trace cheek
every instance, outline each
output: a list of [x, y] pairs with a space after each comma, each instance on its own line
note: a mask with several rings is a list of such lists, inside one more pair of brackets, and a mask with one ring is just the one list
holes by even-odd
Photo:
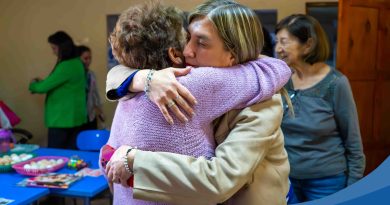
[[233, 54], [231, 52], [224, 49], [222, 49], [219, 53], [221, 54], [220, 58], [221, 62], [220, 61], [221, 65], [220, 66], [224, 67], [228, 67], [233, 65], [236, 64], [235, 59], [234, 61]]
[[286, 58], [292, 58], [295, 54], [295, 52], [289, 48], [287, 46], [286, 48], [280, 49], [279, 54], [285, 57]]
[[201, 66], [208, 66], [213, 65], [215, 60], [212, 55], [212, 53], [201, 51], [197, 51], [196, 54], [196, 60], [200, 67]]
[[207, 63], [208, 66], [221, 67], [228, 67], [232, 65], [229, 54], [218, 52], [214, 52], [216, 53], [210, 53], [206, 55], [204, 55], [203, 62]]
[[286, 52], [285, 52], [288, 57], [292, 59], [294, 59], [299, 58], [297, 57], [301, 54], [300, 53], [298, 50], [294, 49], [289, 49], [291, 50], [286, 50]]

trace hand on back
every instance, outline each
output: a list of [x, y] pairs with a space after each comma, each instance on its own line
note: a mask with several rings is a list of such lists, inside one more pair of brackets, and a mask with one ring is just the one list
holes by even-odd
[[[173, 124], [173, 119], [169, 110], [182, 122], [187, 122], [189, 117], [191, 117], [195, 114], [192, 106], [196, 104], [197, 102], [194, 96], [190, 93], [188, 89], [179, 83], [176, 79], [176, 77], [187, 75], [190, 72], [191, 68], [167, 68], [155, 72], [151, 81], [150, 86], [150, 91], [149, 96], [150, 100], [158, 106], [161, 112], [168, 123]], [[183, 113], [184, 110], [186, 114]]]

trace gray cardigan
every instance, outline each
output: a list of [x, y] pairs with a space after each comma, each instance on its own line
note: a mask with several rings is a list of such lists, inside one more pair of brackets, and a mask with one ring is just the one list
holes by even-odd
[[362, 177], [365, 167], [365, 159], [363, 151], [356, 107], [348, 80], [345, 76], [336, 70], [332, 69], [326, 77], [314, 86], [310, 88], [302, 90], [295, 90], [291, 78], [285, 87], [288, 91], [295, 111], [295, 117], [291, 117], [287, 111], [287, 106], [284, 100], [284, 106], [285, 110], [282, 125], [282, 129], [285, 136], [285, 146], [291, 166], [290, 177], [298, 179], [309, 179], [333, 176], [343, 172], [347, 173], [348, 181], [348, 186]]

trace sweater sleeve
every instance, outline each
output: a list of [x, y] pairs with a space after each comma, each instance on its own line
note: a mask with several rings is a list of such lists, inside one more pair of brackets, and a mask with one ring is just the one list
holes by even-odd
[[29, 89], [32, 93], [46, 93], [60, 86], [68, 81], [72, 76], [72, 70], [73, 69], [69, 68], [69, 63], [67, 62], [63, 62], [58, 64], [53, 72], [47, 77], [43, 80], [42, 81], [34, 82], [30, 84]]
[[[135, 198], [140, 199], [158, 201], [177, 204], [185, 204], [192, 205], [220, 203], [227, 200], [249, 181], [251, 180], [254, 170], [264, 158], [270, 145], [274, 142], [276, 136], [281, 135], [279, 127], [282, 117], [282, 109], [280, 95], [276, 95], [272, 99], [252, 106], [244, 109], [237, 115], [225, 116], [221, 123], [227, 123], [230, 125], [235, 125], [231, 131], [225, 130], [219, 133], [229, 134], [219, 138], [226, 138], [216, 149], [216, 156], [210, 160], [201, 157], [197, 158], [173, 153], [157, 152], [152, 152], [137, 150], [135, 157], [134, 166], [135, 177], [133, 193]], [[226, 129], [227, 125], [221, 130]]]
[[365, 168], [365, 158], [363, 150], [357, 112], [351, 88], [347, 78], [342, 75], [336, 83], [335, 90], [334, 103], [335, 115], [340, 131], [344, 144], [346, 151], [347, 164], [348, 172], [348, 177], [347, 184], [350, 185], [362, 178]]
[[116, 101], [120, 99], [123, 100], [134, 97], [136, 93], [132, 93], [128, 92], [127, 95], [123, 96], [119, 96], [117, 90], [118, 92], [118, 88], [120, 88], [123, 83], [130, 78], [131, 78], [129, 84], [128, 82], [127, 88], [121, 88], [123, 89], [127, 89], [128, 91], [128, 85], [130, 85], [131, 81], [134, 76], [134, 74], [139, 70], [130, 68], [122, 65], [118, 65], [112, 68], [111, 68], [107, 75], [106, 84], [106, 96], [107, 100], [112, 101]]
[[283, 87], [290, 77], [291, 73], [290, 69], [283, 61], [272, 58], [262, 58], [247, 63], [225, 68], [202, 67], [193, 69], [190, 74], [178, 78], [180, 83], [187, 87], [191, 93], [195, 96], [199, 103], [195, 108], [197, 113], [201, 113], [205, 117], [217, 116], [214, 119], [232, 109], [240, 109], [264, 100], [268, 99], [279, 90]]
[[[244, 65], [244, 67], [252, 66], [263, 69], [261, 72], [264, 72], [264, 77], [271, 83], [263, 86], [262, 90], [264, 99], [268, 99], [287, 82], [291, 74], [291, 71], [284, 62], [273, 58], [262, 58], [250, 62]], [[137, 71], [137, 69], [128, 68], [122, 65], [114, 66], [107, 74], [106, 87], [106, 99], [113, 101], [121, 99], [123, 96], [117, 96], [117, 90], [133, 73]], [[136, 95], [133, 93], [128, 93], [123, 99], [131, 98]], [[253, 102], [249, 102], [248, 105], [255, 103]], [[238, 65], [236, 66], [242, 66]]]

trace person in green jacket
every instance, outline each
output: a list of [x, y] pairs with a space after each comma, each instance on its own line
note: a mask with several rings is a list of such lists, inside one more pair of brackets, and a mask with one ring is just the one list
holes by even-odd
[[28, 89], [33, 93], [47, 94], [45, 104], [45, 124], [48, 129], [48, 147], [55, 148], [76, 149], [76, 137], [80, 130], [82, 124], [86, 123], [87, 119], [86, 98], [86, 76], [83, 64], [79, 57], [77, 49], [73, 42], [72, 38], [66, 33], [61, 30], [47, 37], [54, 54], [57, 56], [57, 61], [52, 72], [46, 78], [42, 80], [38, 78], [33, 79]]

